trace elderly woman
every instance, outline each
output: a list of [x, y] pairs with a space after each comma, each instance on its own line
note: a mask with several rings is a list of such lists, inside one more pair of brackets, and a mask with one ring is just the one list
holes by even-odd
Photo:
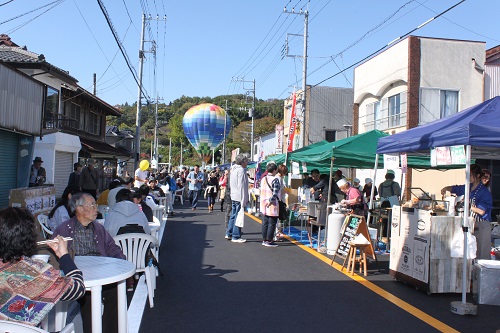
[[276, 247], [277, 245], [273, 241], [279, 214], [279, 200], [281, 200], [281, 192], [282, 188], [280, 178], [276, 176], [279, 167], [274, 163], [268, 163], [266, 167], [267, 175], [261, 179], [260, 198], [260, 208], [263, 215], [262, 224], [262, 236], [263, 240], [262, 245], [268, 247]]
[[351, 186], [346, 179], [343, 178], [336, 182], [338, 186], [346, 195], [346, 199], [343, 199], [340, 203], [348, 208], [352, 209], [354, 214], [364, 216], [364, 212], [365, 208], [363, 197], [360, 191], [356, 188]]
[[70, 219], [74, 215], [70, 211], [69, 204], [69, 200], [71, 196], [77, 193], [81, 192], [79, 186], [69, 186], [65, 188], [60, 201], [51, 211], [48, 216], [49, 220], [48, 221], [49, 226], [51, 230], [55, 230], [60, 224]]
[[83, 283], [82, 272], [77, 268], [68, 252], [67, 243], [61, 236], [57, 237], [54, 242], [48, 244], [59, 258], [59, 265], [62, 272], [41, 260], [31, 258], [36, 252], [36, 242], [37, 234], [33, 216], [29, 211], [19, 208], [8, 207], [0, 211], [0, 255], [2, 259], [0, 263], [0, 284], [3, 290], [0, 300], [0, 308], [3, 309], [0, 318], [34, 326], [38, 325], [57, 302], [61, 300], [74, 300], [84, 296], [85, 288]]
[[[475, 221], [474, 226], [474, 232], [477, 243], [477, 259], [491, 259], [491, 223], [492, 197], [491, 193], [482, 181], [484, 175], [483, 171], [479, 165], [474, 164], [470, 166], [470, 212]], [[447, 186], [441, 189], [442, 195], [445, 195], [447, 191], [458, 196], [465, 194], [465, 185], [455, 185], [453, 186]]]

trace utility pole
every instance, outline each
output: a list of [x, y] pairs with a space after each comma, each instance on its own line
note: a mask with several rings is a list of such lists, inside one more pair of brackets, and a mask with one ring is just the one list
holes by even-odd
[[287, 46], [286, 48], [287, 56], [292, 57], [303, 57], [303, 68], [302, 89], [301, 110], [301, 114], [299, 117], [299, 122], [302, 123], [301, 132], [299, 138], [298, 148], [302, 148], [308, 143], [306, 139], [307, 138], [306, 131], [307, 128], [306, 123], [306, 92], [307, 84], [306, 86], [307, 70], [307, 55], [308, 33], [308, 18], [309, 14], [308, 10], [302, 11], [302, 9], [298, 12], [294, 12], [294, 8], [289, 12], [285, 6], [284, 12], [288, 14], [303, 15], [304, 17], [303, 47], [303, 56], [291, 55], [288, 54], [288, 34], [287, 37]]
[[172, 140], [170, 137], [169, 142], [169, 157], [168, 164], [169, 162], [169, 167], [171, 167], [171, 158], [172, 144]]
[[181, 139], [181, 143], [180, 158], [180, 164], [179, 162], [180, 166], [184, 165], [182, 164], [183, 158], [183, 146], [182, 141]]
[[140, 156], [140, 129], [141, 123], [140, 118], [142, 102], [141, 103], [142, 89], [142, 77], [144, 57], [144, 38], [145, 24], [146, 18], [144, 13], [142, 16], [142, 21], [141, 38], [139, 54], [139, 78], [138, 95], [136, 115], [136, 130], [135, 151], [134, 168], [134, 172], [138, 168]]
[[227, 104], [227, 102], [229, 101], [225, 100], [225, 111], [224, 130], [224, 136], [223, 145], [222, 160], [222, 164], [225, 164], [226, 162], [226, 143], [227, 131], [226, 127], [227, 119], [227, 111], [229, 110]]
[[[256, 84], [255, 79], [251, 81], [247, 80], [241, 79], [232, 80], [234, 81], [243, 82], [243, 90], [247, 90], [246, 94], [252, 93], [252, 97], [251, 108], [246, 108], [245, 106], [244, 110], [247, 111], [248, 109], [248, 115], [251, 119], [251, 142], [250, 157], [250, 161], [252, 161], [254, 157], [254, 126], [255, 106]], [[254, 84], [252, 88], [245, 88], [245, 83], [250, 83]]]
[[[154, 44], [151, 51], [145, 51], [144, 49], [145, 39], [144, 41], [145, 28], [146, 20], [160, 20], [158, 17], [154, 18], [150, 17], [146, 18], [145, 14], [142, 14], [141, 43], [140, 41], [139, 58], [140, 63], [139, 70], [139, 78], [138, 95], [136, 117], [136, 135], [135, 148], [134, 171], [138, 168], [140, 156], [140, 131], [141, 123], [140, 119], [142, 103], [141, 101], [142, 89], [142, 83], [143, 65], [146, 52], [152, 52], [155, 56], [155, 68], [156, 66], [156, 41], [149, 41]], [[157, 121], [157, 117], [158, 97], [156, 103], [155, 124], [155, 149], [152, 155], [158, 162], [158, 150], [156, 138]], [[161, 19], [166, 21], [166, 16]], [[155, 84], [156, 87], [156, 81]]]

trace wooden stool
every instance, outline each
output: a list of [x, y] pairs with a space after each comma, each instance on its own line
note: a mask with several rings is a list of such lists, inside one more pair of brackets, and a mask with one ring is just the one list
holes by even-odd
[[[347, 255], [342, 266], [341, 271], [342, 271], [347, 261], [347, 273], [354, 274], [355, 265], [358, 261], [359, 265], [359, 273], [363, 272], [363, 276], [367, 276], [367, 263], [365, 251], [365, 248], [371, 244], [356, 244], [352, 242], [349, 242], [350, 247]], [[359, 248], [360, 253], [359, 257], [356, 256], [356, 252]]]

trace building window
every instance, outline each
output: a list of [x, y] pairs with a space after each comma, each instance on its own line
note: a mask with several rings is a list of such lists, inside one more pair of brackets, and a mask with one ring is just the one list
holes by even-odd
[[51, 128], [60, 128], [58, 113], [59, 95], [59, 91], [47, 85], [47, 91], [45, 103], [44, 118], [44, 122], [45, 126], [44, 127], [48, 129]]
[[336, 141], [336, 131], [334, 130], [325, 130], [325, 140], [329, 142], [333, 142]]
[[88, 121], [87, 132], [98, 135], [99, 133], [99, 129], [100, 117], [98, 114], [91, 112], [89, 112], [88, 115]]
[[72, 102], [66, 102], [65, 105], [65, 114], [68, 125], [69, 128], [78, 129], [79, 127], [79, 123], [81, 110], [80, 106]]
[[388, 102], [389, 100], [389, 127], [393, 127], [399, 125], [400, 120], [401, 106], [400, 94], [389, 97]]
[[419, 115], [419, 124], [423, 124], [431, 122], [454, 114], [458, 112], [458, 108], [459, 92], [455, 90], [446, 90], [426, 88], [422, 88], [421, 93]]
[[385, 98], [373, 103], [368, 104], [366, 107], [366, 116], [365, 131], [368, 131], [376, 129], [381, 130], [386, 130], [390, 128], [398, 127], [406, 125], [407, 101], [407, 92], [402, 92], [402, 93]]

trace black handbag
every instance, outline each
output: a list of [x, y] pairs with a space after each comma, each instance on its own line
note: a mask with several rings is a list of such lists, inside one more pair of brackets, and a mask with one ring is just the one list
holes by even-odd
[[287, 206], [284, 201], [279, 200], [279, 211], [279, 220], [286, 220], [287, 218]]

